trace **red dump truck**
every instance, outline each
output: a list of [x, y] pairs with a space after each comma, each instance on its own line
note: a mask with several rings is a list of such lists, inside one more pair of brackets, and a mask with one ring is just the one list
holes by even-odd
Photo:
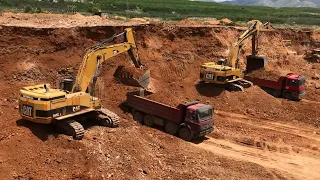
[[214, 120], [213, 119], [213, 112], [214, 110], [211, 105], [207, 105], [199, 103], [199, 101], [195, 101], [178, 105], [177, 107], [171, 107], [167, 105], [159, 103], [143, 97], [144, 92], [131, 92], [127, 94], [127, 99], [125, 103], [128, 106], [132, 109], [133, 118], [140, 123], [150, 127], [156, 125], [164, 127], [165, 132], [174, 135], [178, 135], [182, 139], [189, 141], [193, 138], [198, 137], [202, 137], [209, 133], [213, 131]]
[[268, 93], [274, 96], [275, 97], [283, 97], [290, 100], [300, 100], [302, 96], [304, 96], [306, 92], [305, 91], [305, 80], [306, 80], [305, 76], [298, 75], [291, 73], [290, 73], [285, 76], [280, 76], [277, 81], [273, 80], [269, 80], [255, 77], [251, 77], [247, 75], [243, 78], [245, 79], [260, 87], [266, 91]]

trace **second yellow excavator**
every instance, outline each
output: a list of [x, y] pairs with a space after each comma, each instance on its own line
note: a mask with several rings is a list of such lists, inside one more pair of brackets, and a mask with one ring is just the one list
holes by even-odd
[[[74, 139], [82, 139], [84, 135], [84, 127], [78, 122], [85, 119], [92, 120], [98, 120], [102, 125], [110, 127], [117, 127], [119, 122], [119, 116], [107, 109], [102, 107], [101, 100], [94, 96], [93, 90], [97, 79], [99, 66], [105, 61], [112, 57], [124, 52], [128, 52], [135, 67], [139, 69], [142, 68], [142, 64], [138, 55], [137, 48], [131, 27], [124, 30], [125, 31], [110, 38], [89, 49], [84, 56], [75, 81], [72, 79], [66, 79], [61, 82], [59, 89], [51, 89], [49, 84], [43, 84], [24, 87], [20, 90], [19, 105], [19, 109], [22, 119], [24, 119], [38, 123], [47, 124], [53, 123], [64, 130], [67, 135], [72, 135]], [[146, 71], [141, 77], [133, 76], [126, 77], [131, 78], [125, 82], [134, 84], [127, 84], [145, 88], [148, 86], [149, 82], [150, 71]], [[123, 43], [108, 46], [107, 43], [124, 34], [125, 40]], [[119, 78], [123, 80], [126, 76], [121, 76], [121, 72], [118, 72]], [[92, 88], [89, 94], [89, 84]]]
[[243, 73], [239, 66], [239, 57], [240, 51], [243, 45], [245, 40], [252, 36], [252, 54], [248, 56], [247, 55], [246, 72], [248, 72], [262, 68], [263, 68], [267, 65], [268, 61], [267, 56], [257, 56], [258, 51], [257, 43], [258, 45], [258, 38], [257, 38], [260, 28], [263, 25], [260, 21], [256, 20], [251, 23], [249, 27], [237, 40], [233, 46], [232, 50], [230, 52], [229, 56], [227, 60], [223, 59], [219, 59], [218, 63], [212, 62], [205, 63], [201, 65], [200, 72], [200, 83], [212, 83], [217, 85], [222, 86], [231, 91], [244, 91], [244, 88], [252, 86], [252, 82], [243, 79]]

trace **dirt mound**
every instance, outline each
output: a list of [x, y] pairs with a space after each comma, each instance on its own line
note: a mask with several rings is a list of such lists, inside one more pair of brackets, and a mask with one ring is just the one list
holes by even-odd
[[227, 18], [224, 18], [220, 20], [221, 22], [221, 24], [228, 25], [233, 24], [233, 20], [232, 22], [231, 20]]
[[267, 71], [263, 69], [259, 69], [261, 70], [257, 70], [250, 73], [245, 76], [247, 76], [255, 78], [259, 78], [269, 80], [276, 81], [280, 78], [278, 77], [284, 76], [279, 72], [271, 71]]
[[133, 25], [149, 23], [144, 19], [134, 19], [127, 23], [126, 19], [119, 19], [121, 18], [110, 19], [106, 17], [94, 16], [85, 16], [78, 13], [74, 15], [60, 14], [44, 14], [46, 13], [33, 14], [17, 13], [19, 14], [9, 13], [3, 13], [0, 17], [0, 24], [8, 26], [31, 27], [40, 27], [44, 28], [44, 27], [48, 28], [53, 27], [62, 27], [95, 26], [105, 26], [128, 25]]

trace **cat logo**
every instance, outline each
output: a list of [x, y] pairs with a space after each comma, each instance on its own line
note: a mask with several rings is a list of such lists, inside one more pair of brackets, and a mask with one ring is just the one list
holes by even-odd
[[33, 107], [29, 106], [24, 104], [25, 105], [23, 105], [21, 110], [23, 115], [27, 116], [32, 117], [33, 113]]
[[73, 108], [73, 112], [79, 111], [80, 110], [80, 106], [74, 106]]
[[214, 79], [214, 74], [210, 73], [207, 73], [206, 75], [206, 79]]

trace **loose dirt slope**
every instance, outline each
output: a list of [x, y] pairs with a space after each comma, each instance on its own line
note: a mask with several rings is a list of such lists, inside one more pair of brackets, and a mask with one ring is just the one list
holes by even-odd
[[[136, 88], [121, 85], [111, 77], [118, 65], [128, 65], [129, 57], [125, 54], [113, 58], [102, 66], [99, 87], [104, 105], [122, 117], [120, 127], [116, 129], [112, 129], [86, 124], [87, 130], [83, 141], [74, 141], [69, 137], [58, 133], [52, 126], [33, 124], [20, 119], [16, 107], [18, 90], [22, 85], [44, 82], [55, 84], [63, 78], [75, 75], [82, 55], [88, 47], [123, 30], [126, 27], [33, 28], [13, 27], [1, 26], [0, 33], [1, 54], [0, 59], [1, 78], [0, 107], [0, 178], [41, 179], [71, 178], [98, 179], [110, 178], [117, 179], [152, 179], [156, 178], [181, 179], [289, 179], [316, 179], [320, 177], [315, 168], [319, 167], [320, 145], [320, 137], [318, 128], [320, 124], [319, 99], [319, 91], [314, 85], [318, 80], [308, 84], [308, 90], [312, 95], [306, 97], [305, 101], [295, 102], [274, 98], [255, 86], [242, 93], [235, 93], [223, 91], [210, 86], [200, 88], [197, 83], [200, 64], [228, 54], [227, 49], [242, 31], [235, 28], [220, 27], [212, 28], [207, 27], [197, 28], [154, 25], [134, 27], [141, 58], [151, 71], [155, 93], [150, 98], [172, 105], [196, 99], [212, 104], [217, 110], [215, 132], [201, 142], [188, 143], [157, 130], [138, 125], [120, 104], [125, 100], [125, 93]], [[268, 55], [270, 60], [270, 68], [280, 71], [290, 71], [307, 75], [308, 80], [320, 71], [318, 64], [310, 64], [302, 59], [302, 55], [288, 56], [281, 40], [289, 38], [295, 39], [308, 38], [311, 48], [317, 40], [318, 32], [311, 33], [297, 32], [289, 30], [263, 32], [261, 36], [261, 52]], [[297, 39], [296, 48], [304, 48]], [[250, 47], [245, 46], [245, 55], [250, 52]]]

